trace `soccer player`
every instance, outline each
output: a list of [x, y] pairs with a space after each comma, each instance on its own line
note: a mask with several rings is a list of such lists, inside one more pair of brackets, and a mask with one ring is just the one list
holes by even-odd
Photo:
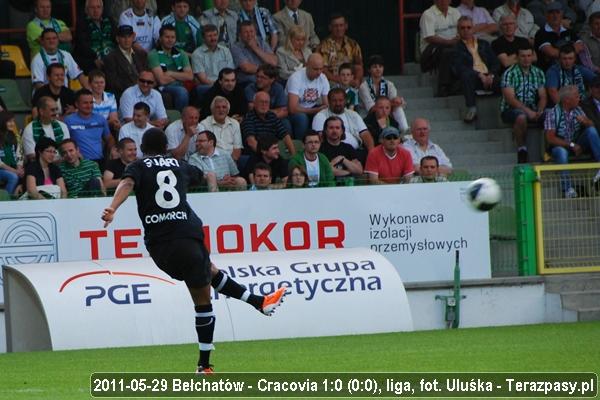
[[102, 214], [105, 228], [112, 222], [116, 211], [133, 190], [136, 195], [138, 210], [145, 232], [144, 239], [148, 252], [158, 267], [174, 279], [185, 281], [195, 306], [195, 325], [199, 343], [200, 353], [197, 374], [210, 374], [214, 371], [209, 363], [210, 351], [214, 348], [212, 343], [215, 324], [215, 318], [210, 297], [210, 284], [220, 293], [248, 302], [265, 315], [271, 315], [281, 303], [288, 289], [284, 286], [268, 296], [260, 296], [252, 294], [217, 268], [211, 263], [208, 251], [204, 244], [204, 237], [201, 220], [190, 207], [186, 199], [188, 186], [199, 182], [202, 177], [202, 171], [182, 161], [167, 155], [167, 138], [164, 132], [157, 128], [151, 128], [143, 135], [141, 147], [145, 156], [127, 166], [109, 207], [105, 208]]

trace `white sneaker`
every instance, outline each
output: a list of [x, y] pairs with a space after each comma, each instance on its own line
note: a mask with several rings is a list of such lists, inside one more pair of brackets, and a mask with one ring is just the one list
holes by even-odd
[[600, 171], [599, 169], [593, 179], [593, 183], [595, 184], [600, 181]]
[[576, 191], [573, 187], [569, 187], [565, 192], [564, 194], [565, 198], [569, 198], [571, 199], [579, 197]]

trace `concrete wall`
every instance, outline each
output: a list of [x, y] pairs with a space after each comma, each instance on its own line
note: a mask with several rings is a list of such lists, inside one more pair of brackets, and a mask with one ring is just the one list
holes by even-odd
[[[460, 310], [460, 327], [477, 327], [534, 324], [554, 322], [571, 322], [577, 320], [576, 313], [562, 310], [561, 304], [559, 295], [545, 293], [543, 278], [533, 277], [531, 278], [508, 278], [479, 281], [467, 281], [462, 283], [461, 294], [467, 297], [461, 301]], [[452, 295], [452, 287], [449, 282], [441, 282], [437, 284], [425, 286], [407, 284], [406, 287], [415, 330], [445, 329], [444, 313], [446, 305], [440, 300], [435, 299], [435, 295]]]

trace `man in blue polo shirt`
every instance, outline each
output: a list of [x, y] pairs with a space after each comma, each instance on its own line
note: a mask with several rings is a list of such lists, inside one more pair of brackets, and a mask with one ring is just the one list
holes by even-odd
[[103, 151], [105, 147], [108, 155], [116, 143], [110, 132], [107, 120], [100, 115], [93, 113], [93, 97], [92, 92], [86, 89], [82, 89], [77, 92], [75, 96], [75, 104], [77, 112], [68, 116], [64, 121], [68, 127], [71, 138], [76, 142], [84, 159], [96, 161], [100, 167], [102, 172], [104, 169], [104, 163], [105, 159]]

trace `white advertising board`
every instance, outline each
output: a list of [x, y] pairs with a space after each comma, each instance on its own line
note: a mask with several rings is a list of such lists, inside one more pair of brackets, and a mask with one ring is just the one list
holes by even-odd
[[[20, 264], [4, 267], [6, 303], [7, 351], [55, 350], [188, 343], [197, 341], [194, 325], [195, 314], [192, 301], [184, 284], [174, 280], [157, 268], [149, 257], [125, 260], [103, 260], [95, 262], [71, 262], [50, 264]], [[351, 249], [218, 255], [213, 257], [227, 274], [256, 294], [266, 294], [285, 284], [288, 288], [288, 293], [284, 303], [272, 317], [267, 317], [242, 301], [213, 294], [213, 305], [217, 316], [215, 341], [325, 336], [405, 331], [413, 331], [413, 323], [404, 286], [394, 267], [378, 253], [361, 248]]]
[[[461, 250], [461, 271], [463, 279], [482, 279], [491, 277], [488, 214], [472, 210], [464, 199], [463, 191], [468, 182], [430, 184], [392, 185], [264, 191], [191, 194], [187, 199], [203, 221], [207, 244], [213, 254], [225, 254], [333, 248], [367, 247], [380, 253], [394, 265], [405, 282], [421, 282], [452, 279], [452, 270], [455, 250]], [[99, 214], [111, 201], [107, 198], [42, 201], [23, 201], [3, 202], [0, 211], [0, 264], [140, 258], [147, 255], [143, 243], [142, 228], [134, 198], [129, 198], [119, 210], [115, 222], [107, 229], [103, 229]]]

